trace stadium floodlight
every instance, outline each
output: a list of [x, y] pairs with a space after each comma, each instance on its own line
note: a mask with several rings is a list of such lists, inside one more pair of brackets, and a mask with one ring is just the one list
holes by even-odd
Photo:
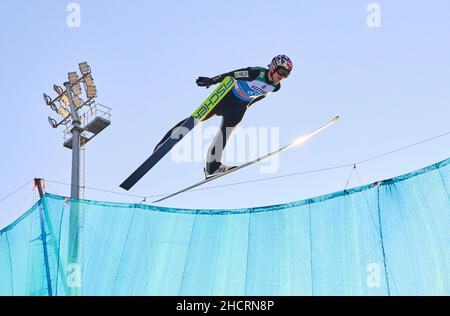
[[79, 78], [77, 73], [75, 72], [69, 72], [68, 74], [68, 78], [70, 83], [73, 84], [77, 82]]
[[72, 86], [71, 87], [70, 89], [75, 96], [77, 96], [81, 95], [82, 92], [81, 87], [79, 83], [77, 83]]
[[62, 95], [63, 93], [63, 88], [55, 84], [53, 86], [54, 91], [59, 95]]
[[57, 111], [57, 113], [61, 115], [64, 118], [68, 117], [70, 114], [70, 112], [63, 106], [61, 106]]
[[94, 84], [94, 82], [92, 77], [89, 73], [87, 76], [85, 76], [84, 80], [86, 92], [87, 97], [90, 98], [94, 98], [97, 96], [97, 92], [96, 87]]
[[84, 80], [85, 84], [88, 86], [93, 86], [94, 84], [93, 79], [91, 74], [89, 74], [85, 76], [83, 80]]
[[61, 95], [60, 101], [67, 106], [68, 104], [69, 106], [69, 100], [66, 94], [62, 94], [64, 95]]
[[79, 68], [82, 74], [85, 75], [90, 73], [91, 71], [91, 70], [88, 64], [86, 63], [88, 62], [81, 62], [83, 63], [79, 63]]
[[95, 86], [88, 86], [86, 92], [87, 97], [90, 98], [95, 98], [97, 95], [97, 91]]
[[52, 102], [50, 97], [46, 94], [44, 93], [43, 95], [44, 101], [47, 105], [51, 106]]
[[49, 106], [50, 106], [50, 107], [53, 111], [58, 112], [56, 105], [54, 103], [48, 95], [44, 93], [43, 95], [45, 103]]
[[53, 102], [50, 106], [53, 111], [58, 112], [58, 110], [55, 104]]
[[76, 108], [80, 108], [84, 105], [84, 101], [78, 96], [73, 96], [72, 100]]
[[54, 128], [56, 128], [58, 125], [56, 121], [57, 120], [55, 120], [49, 116], [48, 119], [49, 124]]

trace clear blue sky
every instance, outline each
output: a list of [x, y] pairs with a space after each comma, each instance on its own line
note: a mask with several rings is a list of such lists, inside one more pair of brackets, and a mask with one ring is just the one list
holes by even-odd
[[[212, 76], [245, 66], [266, 66], [274, 55], [284, 52], [294, 60], [294, 70], [279, 92], [258, 103], [247, 112], [241, 127], [279, 127], [281, 145], [340, 114], [341, 121], [303, 146], [281, 154], [279, 170], [274, 174], [261, 174], [257, 165], [210, 184], [219, 185], [352, 163], [449, 131], [450, 97], [450, 2], [446, 0], [415, 1], [202, 1], [75, 1], [81, 7], [81, 28], [71, 28], [66, 25], [68, 1], [23, 1], [1, 0], [0, 5], [0, 83], [2, 94], [2, 117], [0, 126], [1, 174], [0, 199], [35, 177], [70, 183], [71, 152], [62, 146], [62, 129], [52, 129], [47, 122], [47, 115], [55, 116], [42, 101], [43, 91], [53, 95], [52, 84], [67, 81], [67, 72], [77, 70], [78, 62], [88, 61], [92, 68], [100, 102], [113, 108], [112, 125], [86, 146], [86, 186], [144, 196], [172, 192], [202, 179], [203, 162], [176, 164], [168, 156], [128, 193], [117, 187], [149, 154], [162, 136], [170, 127], [193, 112], [211, 91], [194, 85], [197, 75]], [[343, 169], [183, 194], [160, 205], [187, 208], [238, 208], [283, 203], [343, 190], [352, 167]], [[360, 179], [353, 173], [349, 188], [406, 173], [450, 157], [449, 136], [357, 166]], [[0, 228], [31, 206], [38, 199], [30, 184], [0, 204]], [[86, 190], [85, 199], [139, 203], [139, 198]], [[367, 24], [367, 5], [373, 2], [381, 6], [381, 28], [370, 28]], [[47, 182], [47, 191], [69, 196], [70, 187]], [[206, 122], [205, 127], [220, 125], [219, 118]]]

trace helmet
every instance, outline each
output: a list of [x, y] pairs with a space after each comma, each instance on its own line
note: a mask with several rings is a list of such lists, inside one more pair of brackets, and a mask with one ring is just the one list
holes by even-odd
[[290, 73], [293, 67], [293, 64], [289, 57], [285, 55], [278, 55], [273, 58], [271, 63], [269, 66], [269, 71], [272, 73], [281, 68], [286, 70], [288, 74], [289, 73]]

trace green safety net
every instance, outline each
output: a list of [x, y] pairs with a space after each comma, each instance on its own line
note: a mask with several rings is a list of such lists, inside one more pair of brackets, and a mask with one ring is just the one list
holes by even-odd
[[167, 208], [138, 204], [127, 204], [68, 199], [57, 195], [47, 194], [18, 220], [0, 232], [0, 295], [234, 295], [450, 295], [450, 158], [424, 169], [381, 182], [302, 201], [265, 207], [230, 210], [200, 210]]

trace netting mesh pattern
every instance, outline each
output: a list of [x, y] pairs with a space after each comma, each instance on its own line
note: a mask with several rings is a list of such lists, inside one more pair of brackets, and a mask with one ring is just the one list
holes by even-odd
[[[48, 194], [19, 219], [0, 232], [0, 295], [450, 295], [450, 158], [421, 170], [378, 183], [302, 201], [266, 207], [232, 210], [197, 210], [164, 208], [137, 204], [127, 204], [68, 199], [61, 196]], [[78, 211], [79, 219], [70, 217]]]

